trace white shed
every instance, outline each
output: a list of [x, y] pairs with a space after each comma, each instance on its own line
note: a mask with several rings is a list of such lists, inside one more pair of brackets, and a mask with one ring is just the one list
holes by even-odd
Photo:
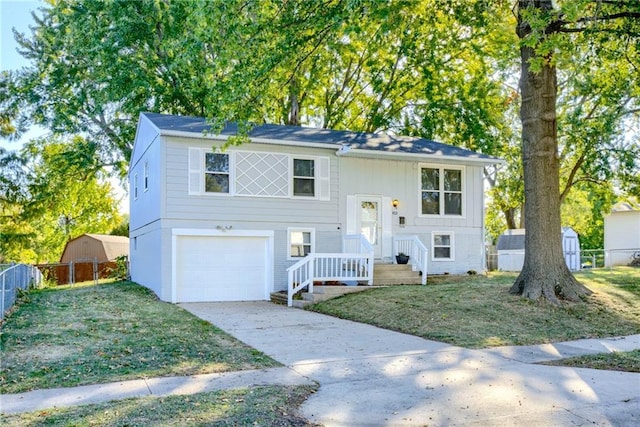
[[611, 213], [604, 218], [604, 235], [605, 267], [612, 267], [618, 265], [628, 265], [632, 260], [633, 254], [640, 251], [640, 211], [628, 203], [620, 203], [615, 205]]
[[508, 229], [499, 236], [496, 248], [498, 256], [498, 269], [504, 271], [520, 271], [522, 268], [524, 260], [525, 240], [525, 229]]
[[[525, 248], [525, 229], [512, 229], [506, 231], [499, 236], [497, 245], [498, 261], [498, 269], [504, 271], [521, 271], [524, 262]], [[580, 269], [580, 245], [578, 235], [571, 227], [562, 227], [562, 241], [565, 260], [568, 268], [572, 271], [576, 271]]]

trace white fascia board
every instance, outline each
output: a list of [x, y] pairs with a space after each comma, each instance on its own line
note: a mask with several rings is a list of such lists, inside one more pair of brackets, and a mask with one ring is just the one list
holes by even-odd
[[[501, 159], [489, 159], [462, 157], [458, 156], [432, 155], [416, 153], [387, 152], [379, 150], [365, 150], [356, 148], [352, 148], [347, 154], [343, 154], [344, 158], [352, 157], [387, 158], [395, 158], [399, 160], [415, 160], [419, 158], [430, 161], [441, 161], [447, 163], [453, 162], [485, 165], [504, 164], [507, 162]], [[295, 144], [289, 141], [250, 137], [251, 143], [259, 143], [285, 146], [308, 147], [335, 151], [343, 146], [341, 144], [311, 143], [312, 142], [298, 141]], [[190, 138], [203, 138], [213, 140], [227, 141], [230, 136], [226, 135], [203, 134], [190, 132], [167, 130], [160, 130], [161, 135]]]
[[[249, 140], [253, 143], [257, 143], [290, 146], [300, 146], [317, 148], [330, 150], [334, 150], [334, 151], [342, 146], [337, 144], [315, 143], [311, 143], [297, 140], [295, 144], [288, 141], [249, 137]], [[170, 136], [190, 138], [194, 138], [227, 141], [230, 137], [229, 135], [211, 134], [203, 134], [190, 132], [166, 130], [162, 130], [161, 134], [165, 136]]]
[[416, 160], [419, 158], [421, 162], [432, 162], [449, 163], [453, 162], [458, 163], [463, 163], [488, 165], [501, 164], [506, 164], [506, 161], [502, 159], [488, 159], [456, 156], [438, 155], [434, 155], [415, 153], [389, 152], [382, 151], [355, 149], [351, 149], [351, 152], [342, 156], [346, 158], [353, 156], [354, 157], [376, 157], [395, 158], [399, 160]]
[[[152, 143], [162, 134], [161, 130], [150, 120], [143, 114], [145, 113], [140, 113], [138, 122], [136, 126], [136, 131], [134, 139], [134, 144], [132, 148], [130, 160], [131, 159], [132, 161], [137, 158], [136, 154], [140, 149], [138, 146], [137, 142], [139, 138], [140, 131], [142, 127], [143, 121], [152, 129], [155, 130], [156, 134], [153, 139]], [[133, 168], [135, 167], [137, 163], [130, 162], [128, 170], [127, 175], [130, 176]]]

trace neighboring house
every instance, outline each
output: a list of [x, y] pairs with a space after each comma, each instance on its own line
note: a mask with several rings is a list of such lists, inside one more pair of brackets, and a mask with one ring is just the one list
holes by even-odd
[[131, 279], [151, 289], [163, 300], [172, 302], [205, 301], [267, 300], [271, 291], [287, 289], [287, 269], [309, 253], [337, 253], [342, 251], [345, 236], [363, 234], [373, 247], [375, 262], [394, 262], [394, 239], [400, 236], [416, 236], [428, 249], [428, 273], [455, 273], [484, 270], [483, 168], [502, 161], [483, 154], [423, 139], [276, 125], [259, 125], [250, 132], [250, 143], [224, 148], [228, 138], [236, 133], [234, 126], [227, 126], [218, 136], [207, 132], [210, 128], [203, 118], [141, 113], [129, 169], [130, 195]]
[[[504, 271], [521, 271], [524, 263], [525, 247], [525, 229], [512, 229], [506, 231], [499, 236], [497, 244], [498, 264], [498, 269]], [[574, 271], [580, 270], [580, 246], [578, 234], [570, 227], [562, 227], [562, 242], [565, 261], [569, 270]]]
[[634, 257], [640, 256], [640, 210], [636, 209], [629, 203], [619, 203], [614, 206], [611, 213], [604, 218], [604, 235], [605, 267], [612, 267], [618, 265], [627, 265], [631, 263]]
[[129, 238], [124, 236], [119, 236], [95, 234], [84, 234], [67, 242], [63, 251], [60, 261], [61, 263], [78, 262], [96, 261], [100, 263], [114, 260], [120, 256], [128, 256], [129, 252]]

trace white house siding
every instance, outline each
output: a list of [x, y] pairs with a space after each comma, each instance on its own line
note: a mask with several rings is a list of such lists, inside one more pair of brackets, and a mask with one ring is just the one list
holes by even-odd
[[634, 210], [626, 210], [624, 211], [615, 211], [604, 218], [604, 238], [605, 260], [605, 266], [610, 267], [618, 265], [628, 265], [631, 261], [631, 256], [634, 250], [640, 250], [640, 211]]
[[[484, 270], [483, 242], [483, 220], [482, 216], [483, 196], [482, 167], [467, 165], [464, 172], [464, 213], [463, 217], [445, 216], [421, 216], [421, 186], [420, 167], [424, 164], [436, 164], [431, 162], [417, 161], [411, 162], [407, 161], [350, 157], [348, 154], [338, 159], [340, 181], [342, 185], [340, 189], [340, 223], [346, 224], [346, 209], [344, 205], [347, 195], [379, 195], [399, 200], [397, 214], [392, 215], [393, 234], [417, 235], [429, 250], [428, 270], [430, 274], [457, 273], [465, 273], [471, 269], [480, 272]], [[454, 261], [431, 261], [431, 246], [432, 232], [454, 232]], [[399, 223], [399, 217], [405, 217], [405, 226], [401, 227]], [[459, 164], [439, 163], [443, 165], [459, 166]]]
[[160, 225], [160, 220], [147, 225], [148, 226], [130, 230], [130, 272], [132, 281], [142, 284], [155, 292], [162, 300], [167, 300], [170, 295], [166, 293], [166, 265], [171, 263], [166, 263], [166, 255], [164, 250], [158, 250], [158, 248], [164, 248], [163, 241], [163, 235]]
[[245, 144], [240, 147], [232, 147], [228, 150], [258, 151], [291, 153], [301, 155], [327, 156], [330, 160], [330, 183], [331, 195], [329, 201], [265, 197], [228, 196], [207, 194], [194, 196], [188, 194], [188, 147], [212, 148], [212, 141], [183, 138], [166, 138], [166, 205], [165, 218], [170, 219], [208, 220], [214, 215], [217, 221], [255, 221], [257, 214], [261, 221], [285, 224], [296, 222], [311, 224], [336, 224], [338, 220], [336, 198], [338, 186], [334, 150], [326, 150], [256, 144]]
[[[300, 155], [324, 156], [330, 158], [330, 201], [280, 198], [213, 195], [188, 195], [188, 147], [211, 149], [214, 141], [177, 137], [163, 137], [166, 153], [164, 166], [166, 171], [164, 187], [166, 194], [164, 198], [162, 228], [170, 234], [170, 230], [174, 228], [217, 229], [217, 227], [229, 227], [234, 230], [274, 230], [274, 286], [276, 290], [285, 290], [287, 285], [287, 268], [297, 261], [286, 260], [288, 252], [287, 237], [288, 228], [315, 228], [316, 252], [337, 252], [341, 250], [341, 233], [338, 215], [338, 171], [334, 149], [328, 150], [258, 144], [245, 144], [239, 147], [230, 147], [229, 150], [290, 153]], [[171, 245], [162, 245], [163, 257], [171, 257]], [[167, 281], [163, 286], [163, 292], [170, 292], [171, 282]], [[170, 268], [166, 277], [171, 277]]]
[[[159, 139], [150, 134], [142, 138], [146, 144], [136, 145], [135, 156], [135, 163], [131, 163], [129, 175], [131, 184], [129, 189], [130, 199], [130, 229], [135, 230], [161, 218], [162, 216], [162, 210], [161, 201], [163, 196], [164, 180], [162, 157], [162, 149]], [[145, 191], [144, 182], [144, 175], [145, 163], [148, 168], [148, 187]], [[136, 198], [134, 184], [137, 176], [137, 196]], [[139, 127], [138, 134], [142, 130], [147, 128]]]
[[[315, 232], [315, 252], [340, 252], [342, 243], [341, 236], [346, 233], [347, 195], [382, 196], [385, 203], [398, 198], [397, 214], [391, 217], [393, 234], [418, 235], [431, 253], [432, 232], [454, 232], [454, 261], [432, 261], [429, 255], [429, 274], [464, 273], [469, 270], [481, 271], [484, 267], [482, 217], [483, 187], [481, 166], [466, 165], [464, 171], [464, 215], [460, 217], [420, 216], [420, 165], [438, 162], [356, 157], [355, 151], [338, 157], [334, 146], [328, 149], [267, 144], [244, 144], [227, 150], [267, 152], [326, 157], [329, 161], [330, 200], [313, 200], [267, 197], [232, 196], [205, 194], [189, 195], [189, 148], [209, 149], [218, 142], [210, 139], [169, 136], [158, 136], [143, 116], [140, 123], [130, 170], [131, 180], [138, 173], [138, 200], [131, 200], [131, 245], [132, 279], [152, 289], [162, 300], [172, 301], [172, 230], [179, 229], [273, 231], [274, 290], [287, 289], [286, 269], [296, 262], [288, 259], [288, 228], [313, 228]], [[144, 163], [149, 164], [150, 184], [148, 191], [143, 192]], [[460, 162], [439, 162], [443, 166], [459, 166]], [[405, 226], [400, 228], [399, 219], [405, 217]]]

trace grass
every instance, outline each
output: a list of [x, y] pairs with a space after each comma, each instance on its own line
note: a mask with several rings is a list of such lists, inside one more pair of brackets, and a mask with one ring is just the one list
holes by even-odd
[[122, 400], [108, 403], [47, 410], [23, 414], [10, 415], [3, 417], [3, 425], [7, 427], [64, 426], [164, 426], [174, 425], [179, 426], [229, 426], [250, 425], [273, 426], [311, 426], [307, 421], [295, 415], [296, 408], [315, 390], [309, 386], [285, 387], [264, 386], [241, 389], [204, 393], [186, 396], [153, 397]]
[[492, 273], [487, 276], [452, 276], [430, 277], [428, 286], [397, 286], [374, 289], [315, 304], [309, 309], [323, 313], [468, 348], [484, 348], [509, 345], [529, 345], [578, 339], [640, 334], [640, 268], [618, 268], [611, 270], [604, 269], [581, 272], [575, 275], [595, 293], [584, 302], [567, 304], [560, 308], [544, 302], [534, 302], [509, 294], [509, 289], [516, 276], [511, 273]]
[[569, 358], [556, 361], [543, 362], [546, 365], [565, 366], [620, 371], [640, 373], [640, 349], [628, 352], [607, 353], [592, 355]]
[[101, 383], [146, 377], [185, 375], [255, 369], [279, 366], [277, 362], [244, 344], [205, 321], [199, 319], [177, 306], [159, 301], [149, 290], [131, 282], [117, 282], [97, 285], [89, 284], [30, 291], [7, 318], [0, 330], [0, 393], [14, 393], [39, 389]]

